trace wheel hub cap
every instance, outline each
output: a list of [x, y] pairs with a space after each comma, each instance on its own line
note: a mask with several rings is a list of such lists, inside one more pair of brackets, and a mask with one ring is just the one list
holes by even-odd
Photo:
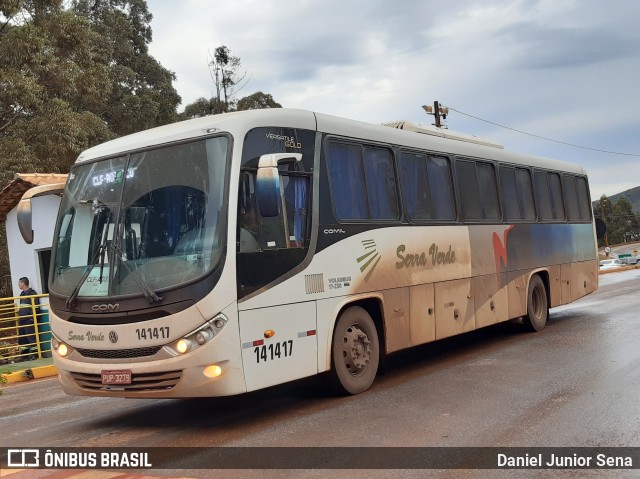
[[344, 340], [344, 353], [343, 355], [347, 369], [353, 373], [360, 372], [366, 368], [370, 361], [371, 350], [370, 349], [370, 342], [366, 333], [356, 326], [352, 326], [346, 330]]

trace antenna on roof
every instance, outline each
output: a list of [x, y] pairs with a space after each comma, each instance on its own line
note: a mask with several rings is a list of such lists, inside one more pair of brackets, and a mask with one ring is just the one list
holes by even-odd
[[447, 128], [447, 125], [442, 125], [441, 120], [445, 120], [449, 112], [448, 108], [440, 105], [438, 101], [434, 101], [433, 106], [427, 105], [423, 105], [422, 107], [427, 114], [435, 116], [435, 123], [431, 123], [438, 128]]

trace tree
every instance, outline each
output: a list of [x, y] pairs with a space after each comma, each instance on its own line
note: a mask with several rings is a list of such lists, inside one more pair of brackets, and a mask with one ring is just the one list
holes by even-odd
[[232, 55], [228, 47], [221, 45], [215, 49], [213, 55], [210, 56], [209, 65], [210, 72], [216, 88], [216, 96], [217, 100], [225, 105], [225, 111], [231, 111], [234, 105], [234, 100], [235, 88], [243, 81], [246, 76], [246, 72], [241, 74], [241, 65], [240, 58]]
[[214, 97], [208, 100], [202, 97], [194, 102], [186, 106], [184, 112], [179, 115], [180, 119], [189, 119], [226, 112], [227, 108], [225, 104]]
[[608, 229], [609, 241], [614, 244], [627, 242], [634, 238], [638, 238], [640, 234], [640, 221], [633, 211], [631, 203], [625, 196], [619, 198], [617, 202], [613, 205], [613, 209]]
[[[600, 218], [605, 222], [607, 229], [607, 239], [610, 244], [619, 244], [633, 240], [640, 239], [640, 218], [633, 211], [632, 205], [628, 198], [622, 196], [614, 203], [604, 195], [596, 203], [594, 207], [594, 215]], [[601, 240], [600, 245], [605, 245]]]
[[93, 28], [102, 38], [107, 70], [107, 77], [110, 88], [102, 114], [110, 129], [118, 135], [123, 135], [160, 125], [170, 123], [176, 120], [176, 109], [181, 100], [172, 84], [175, 79], [175, 74], [161, 66], [155, 59], [148, 54], [148, 45], [152, 39], [150, 23], [152, 17], [145, 0], [76, 0], [73, 9], [76, 14], [88, 20]]
[[174, 121], [180, 98], [172, 85], [175, 76], [148, 54], [148, 44], [151, 40], [150, 15], [144, 0], [76, 0], [67, 8], [61, 0], [0, 0], [0, 149], [4, 166], [0, 181], [3, 185], [17, 172], [66, 172], [79, 153], [88, 147], [114, 137]]
[[4, 20], [0, 28], [0, 147], [4, 167], [0, 179], [3, 186], [17, 171], [38, 172], [46, 171], [53, 172], [66, 171], [79, 152], [91, 144], [108, 139], [113, 136], [101, 118], [86, 106], [93, 96], [99, 96], [105, 84], [98, 79], [93, 86], [89, 77], [94, 65], [92, 48], [100, 39], [84, 20], [61, 8], [58, 1], [7, 2], [21, 7], [0, 10], [0, 17]]
[[278, 108], [283, 107], [273, 99], [272, 95], [259, 91], [236, 101], [236, 95], [248, 82], [242, 83], [247, 73], [240, 74], [241, 64], [240, 58], [232, 55], [228, 47], [223, 45], [216, 48], [209, 61], [209, 67], [212, 79], [216, 88], [216, 95], [210, 99], [200, 98], [185, 107], [184, 112], [179, 115], [180, 119], [189, 119], [214, 114], [253, 109]]
[[283, 108], [279, 103], [275, 102], [271, 94], [266, 94], [260, 91], [248, 96], [241, 99], [237, 102], [237, 111], [245, 110], [258, 109], [279, 108]]
[[[151, 40], [150, 15], [144, 0], [0, 0], [0, 162], [0, 185], [6, 185], [17, 172], [66, 172], [82, 150], [117, 136], [168, 123], [175, 120], [180, 98], [172, 85], [174, 74], [163, 67], [148, 53], [148, 45]], [[0, 276], [5, 275], [9, 267], [3, 262], [0, 266]], [[6, 242], [0, 235], [0, 251]]]
[[598, 240], [599, 246], [603, 246], [609, 242], [609, 238], [608, 231], [610, 227], [612, 210], [613, 210], [613, 204], [606, 195], [602, 195], [600, 199], [596, 202], [593, 210], [594, 216], [600, 218], [605, 224], [607, 228], [607, 232], [604, 238]]

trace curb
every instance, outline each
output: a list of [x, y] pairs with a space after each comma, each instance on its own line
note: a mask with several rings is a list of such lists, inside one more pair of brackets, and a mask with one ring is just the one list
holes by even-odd
[[626, 271], [636, 269], [640, 269], [640, 265], [626, 265], [628, 266], [623, 266], [618, 268], [614, 268], [605, 270], [601, 270], [599, 271], [599, 275], [607, 274], [612, 273], [623, 271]]
[[11, 384], [26, 381], [33, 379], [40, 379], [40, 378], [56, 376], [58, 372], [57, 368], [51, 364], [47, 366], [36, 367], [2, 375], [5, 379], [7, 384]]

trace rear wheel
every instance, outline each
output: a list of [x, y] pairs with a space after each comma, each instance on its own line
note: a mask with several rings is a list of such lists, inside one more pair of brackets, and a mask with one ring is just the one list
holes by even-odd
[[331, 385], [339, 394], [357, 394], [367, 390], [372, 385], [378, 369], [380, 354], [378, 335], [374, 322], [366, 310], [360, 307], [354, 306], [343, 312], [336, 324], [334, 331], [332, 345], [332, 368], [330, 372]]
[[529, 284], [527, 302], [527, 314], [523, 319], [523, 323], [526, 329], [533, 332], [542, 330], [545, 326], [548, 316], [548, 302], [546, 289], [544, 283], [538, 274], [531, 278]]

